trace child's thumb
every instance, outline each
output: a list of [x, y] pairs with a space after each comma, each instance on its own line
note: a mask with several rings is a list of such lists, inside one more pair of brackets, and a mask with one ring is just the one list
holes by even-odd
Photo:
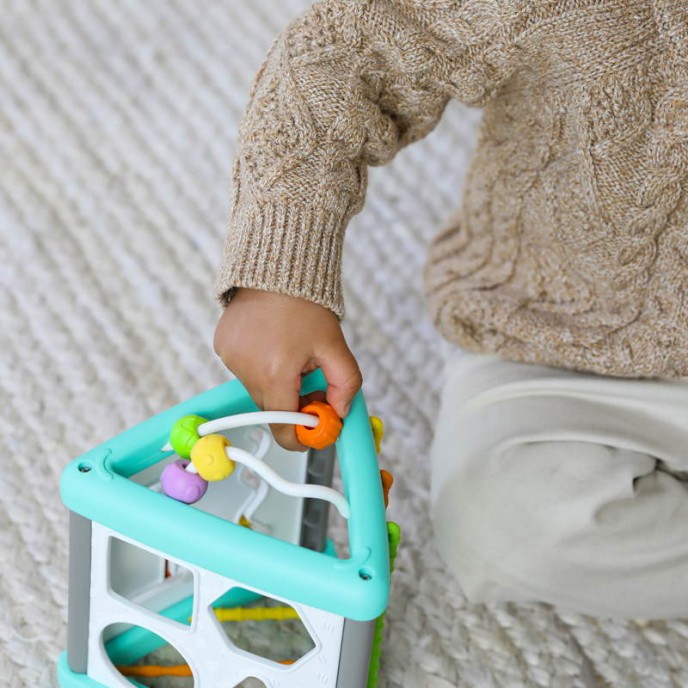
[[341, 353], [335, 354], [318, 361], [318, 365], [321, 367], [327, 382], [326, 400], [335, 410], [340, 417], [344, 418], [348, 414], [350, 405], [354, 397], [362, 385], [362, 376], [357, 362], [352, 353], [347, 349]]

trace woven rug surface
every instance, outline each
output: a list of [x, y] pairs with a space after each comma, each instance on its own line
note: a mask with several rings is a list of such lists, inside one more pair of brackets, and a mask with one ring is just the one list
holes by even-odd
[[[0, 404], [3, 456], [0, 495], [0, 686], [38, 688], [56, 685], [54, 665], [66, 642], [67, 514], [58, 497], [59, 474], [69, 460], [136, 423], [228, 379], [210, 344], [218, 311], [211, 292], [230, 200], [229, 172], [238, 123], [253, 76], [276, 33], [309, 3], [301, 0], [0, 0]], [[480, 112], [451, 105], [437, 132], [400, 154], [390, 166], [372, 171], [368, 203], [347, 234], [345, 257], [346, 336], [361, 365], [370, 411], [383, 418], [388, 429], [381, 460], [396, 476], [391, 513], [405, 533], [390, 603], [382, 668], [381, 688], [536, 687], [608, 686], [654, 688], [688, 685], [688, 623], [621, 623], [561, 613], [545, 605], [468, 605], [432, 547], [428, 509], [427, 449], [431, 440], [446, 349], [424, 311], [419, 273], [430, 237], [457, 203]]]

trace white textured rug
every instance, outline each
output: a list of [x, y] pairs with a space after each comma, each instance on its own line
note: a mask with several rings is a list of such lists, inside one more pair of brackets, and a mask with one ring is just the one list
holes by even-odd
[[[237, 125], [252, 77], [276, 32], [308, 2], [297, 0], [0, 0], [0, 403], [3, 461], [0, 477], [0, 686], [37, 688], [54, 685], [54, 663], [66, 640], [67, 514], [58, 497], [59, 472], [70, 459], [137, 422], [223, 381], [227, 376], [210, 349], [217, 309], [210, 293], [229, 202], [229, 171]], [[451, 106], [438, 132], [400, 155], [390, 167], [373, 172], [367, 207], [348, 232], [345, 260], [347, 337], [362, 367], [370, 410], [384, 418], [388, 431], [382, 459], [397, 477], [391, 513], [405, 532], [388, 618], [381, 688], [638, 686], [644, 688], [688, 685], [688, 623], [623, 624], [558, 613], [546, 606], [467, 606], [432, 548], [426, 511], [428, 481], [426, 455], [438, 402], [443, 346], [423, 310], [419, 273], [428, 239], [456, 203], [479, 113]]]

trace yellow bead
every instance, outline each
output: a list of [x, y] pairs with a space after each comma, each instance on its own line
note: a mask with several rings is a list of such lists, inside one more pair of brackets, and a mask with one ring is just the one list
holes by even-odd
[[223, 435], [213, 434], [199, 439], [192, 448], [190, 458], [199, 475], [208, 482], [223, 480], [231, 475], [235, 468], [235, 462], [228, 457], [225, 450], [231, 444]]
[[382, 420], [376, 416], [370, 416], [369, 418], [371, 427], [373, 434], [376, 450], [379, 455], [381, 448], [381, 443], [384, 436], [384, 428]]

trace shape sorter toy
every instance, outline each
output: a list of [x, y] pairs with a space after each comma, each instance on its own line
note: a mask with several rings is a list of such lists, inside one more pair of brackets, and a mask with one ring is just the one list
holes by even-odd
[[[234, 379], [149, 419], [78, 458], [65, 468], [61, 485], [62, 499], [70, 511], [70, 557], [68, 646], [57, 664], [61, 688], [140, 687], [145, 676], [191, 676], [195, 688], [233, 688], [259, 684], [270, 688], [374, 688], [377, 682], [382, 626], [399, 535], [397, 524], [386, 522], [386, 506], [391, 477], [377, 466], [382, 423], [368, 414], [362, 390], [358, 392], [343, 423], [326, 403], [314, 402], [298, 413], [260, 412], [241, 383]], [[225, 630], [224, 624], [245, 620], [299, 620], [308, 637], [295, 658], [254, 651]], [[293, 423], [306, 452], [287, 452], [273, 441], [267, 423]], [[339, 558], [327, 533], [330, 504], [346, 522], [349, 555]], [[168, 646], [179, 652], [185, 663], [178, 666], [140, 666], [141, 659]], [[301, 395], [327, 389], [322, 371], [316, 370], [303, 379]], [[335, 460], [339, 464], [343, 493], [331, 488]], [[268, 607], [249, 606], [268, 600]]]

